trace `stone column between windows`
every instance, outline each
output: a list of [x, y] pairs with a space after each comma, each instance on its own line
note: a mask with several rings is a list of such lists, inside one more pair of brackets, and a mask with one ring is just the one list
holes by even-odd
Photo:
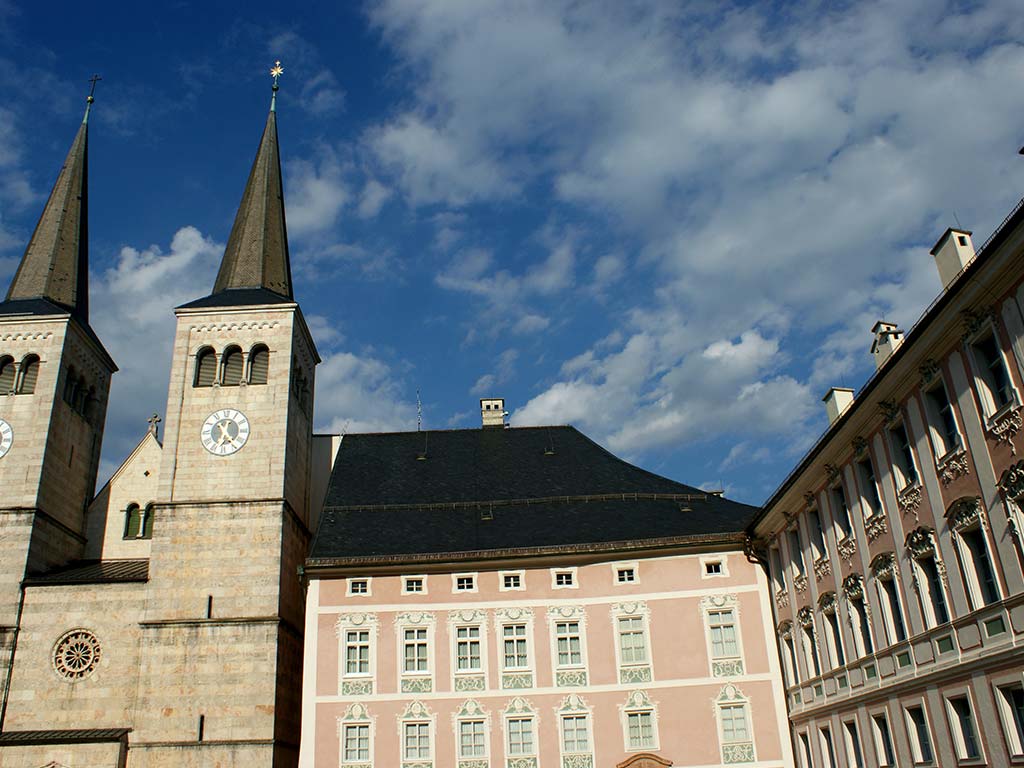
[[[855, 482], [855, 476], [852, 463], [843, 468], [848, 491], [856, 491], [856, 501], [849, 506], [852, 532], [857, 545], [857, 552], [851, 562], [853, 569], [857, 570], [858, 563], [862, 573], [868, 573], [865, 558], [867, 551], [867, 540], [863, 525], [862, 493]], [[841, 561], [837, 561], [834, 576], [836, 584], [837, 602], [840, 606], [845, 655], [848, 665], [857, 657], [857, 644], [854, 636], [849, 604], [842, 590], [842, 578]]]
[[[928, 430], [915, 400], [907, 410], [915, 433], [920, 436], [917, 440], [918, 457], [928, 457], [928, 461], [922, 458], [920, 472], [924, 486], [930, 502], [935, 521], [936, 537], [940, 555], [946, 568], [947, 579], [953, 607], [952, 616], [962, 616], [970, 611], [965, 588], [960, 573], [955, 547], [949, 527], [945, 522], [944, 499], [935, 467], [935, 462], [928, 437]], [[903, 557], [907, 557], [904, 547]], [[908, 566], [913, 567], [907, 558]]]
[[[883, 502], [888, 511], [887, 518], [890, 532], [899, 563], [899, 550], [905, 538], [890, 461], [887, 459], [878, 465], [879, 469], [878, 480], [882, 490]], [[876, 580], [870, 569], [869, 559], [865, 557], [864, 590], [872, 610], [871, 622], [876, 653], [888, 646], [884, 618], [885, 614], [883, 610]], [[882, 433], [875, 435], [876, 454], [885, 457], [889, 456], [885, 450]], [[901, 574], [905, 573], [906, 568], [900, 567]]]
[[997, 488], [997, 481], [988, 448], [980, 415], [977, 410], [964, 361], [959, 352], [954, 352], [950, 359], [950, 367], [958, 402], [963, 418], [967, 441], [977, 473], [988, 522], [999, 557], [999, 568], [1010, 594], [1016, 594], [1024, 591], [1024, 579], [1014, 549], [1014, 543], [1008, 529], [1008, 517]]
[[783, 528], [779, 538], [780, 548], [780, 557], [783, 561], [790, 574], [790, 578], [786, 580], [789, 598], [788, 617], [792, 624], [792, 636], [797, 664], [800, 668], [794, 671], [798, 680], [797, 687], [802, 688], [807, 680], [813, 677], [813, 665], [804, 655], [802, 636], [803, 629], [797, 617], [797, 593], [793, 586], [794, 556], [790, 550], [789, 525]]

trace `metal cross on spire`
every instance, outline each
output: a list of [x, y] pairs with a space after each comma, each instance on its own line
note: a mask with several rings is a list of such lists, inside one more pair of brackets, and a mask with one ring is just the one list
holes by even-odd
[[273, 77], [271, 110], [272, 112], [276, 110], [276, 93], [279, 89], [279, 79], [284, 70], [283, 69], [280, 60], [276, 60], [274, 65], [270, 70], [270, 75]]
[[154, 413], [147, 421], [149, 425], [149, 432], [153, 434], [154, 437], [158, 437], [158, 425], [162, 420], [158, 414]]
[[83, 118], [83, 123], [87, 123], [90, 109], [91, 106], [94, 101], [94, 94], [97, 82], [99, 82], [103, 78], [97, 74], [95, 74], [87, 81], [91, 84], [89, 93], [87, 99], [87, 104], [84, 117]]

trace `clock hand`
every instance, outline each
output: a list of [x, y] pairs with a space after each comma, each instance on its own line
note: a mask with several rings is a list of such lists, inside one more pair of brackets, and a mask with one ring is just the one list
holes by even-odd
[[228, 432], [226, 427], [227, 421], [217, 422], [217, 426], [220, 434], [217, 444], [218, 446], [223, 444], [226, 439], [230, 439]]

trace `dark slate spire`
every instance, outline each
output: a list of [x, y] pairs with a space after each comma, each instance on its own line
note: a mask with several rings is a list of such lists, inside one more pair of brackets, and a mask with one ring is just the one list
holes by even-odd
[[[230, 236], [214, 288], [214, 294], [231, 289], [265, 289], [289, 300], [293, 299], [275, 110], [273, 99], [271, 109]], [[275, 77], [274, 91], [276, 96], [277, 86]]]
[[7, 301], [23, 299], [46, 299], [68, 310], [83, 322], [88, 324], [88, 258], [87, 211], [88, 194], [87, 171], [87, 136], [89, 108], [94, 99], [90, 94], [84, 117], [7, 294]]

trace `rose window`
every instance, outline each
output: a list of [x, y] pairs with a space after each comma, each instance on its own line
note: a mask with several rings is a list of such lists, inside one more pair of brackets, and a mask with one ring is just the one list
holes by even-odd
[[84, 678], [94, 670], [101, 657], [101, 649], [97, 638], [90, 632], [86, 630], [73, 630], [60, 638], [56, 645], [54, 653], [54, 667], [61, 676], [72, 681]]

